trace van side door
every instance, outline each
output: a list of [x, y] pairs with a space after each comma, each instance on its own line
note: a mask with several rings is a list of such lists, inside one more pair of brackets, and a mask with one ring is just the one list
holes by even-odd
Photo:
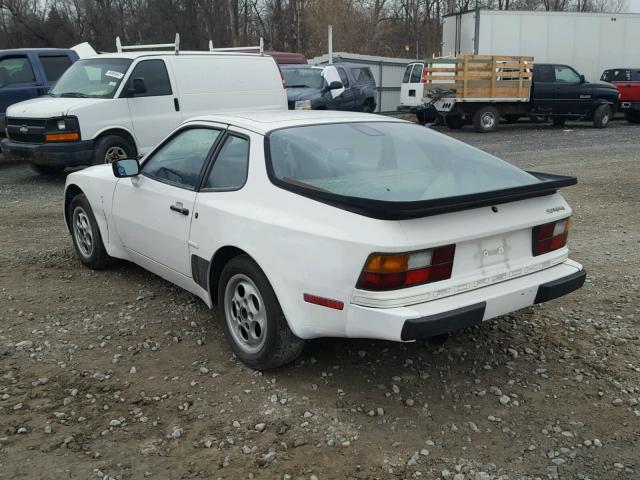
[[165, 61], [159, 57], [151, 59], [143, 59], [133, 66], [120, 95], [121, 98], [127, 98], [129, 113], [138, 145], [138, 153], [145, 154], [162, 140], [176, 127], [182, 122], [182, 117], [178, 97], [169, 75]]
[[0, 115], [4, 117], [7, 107], [15, 103], [31, 99], [46, 93], [41, 80], [38, 75], [40, 71], [35, 68], [28, 53], [14, 54], [10, 53], [5, 55], [0, 55]]

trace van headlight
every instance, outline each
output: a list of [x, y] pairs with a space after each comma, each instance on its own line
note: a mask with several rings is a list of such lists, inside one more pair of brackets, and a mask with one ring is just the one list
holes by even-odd
[[55, 118], [47, 120], [46, 127], [45, 140], [48, 142], [71, 141], [76, 141], [80, 140], [80, 132], [79, 123], [77, 117], [67, 116], [63, 117]]
[[311, 100], [300, 100], [295, 102], [295, 110], [311, 110], [312, 108]]

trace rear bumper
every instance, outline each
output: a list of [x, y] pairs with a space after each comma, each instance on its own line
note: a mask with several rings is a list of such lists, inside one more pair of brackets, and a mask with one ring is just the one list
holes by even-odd
[[8, 160], [28, 161], [36, 165], [49, 166], [72, 166], [89, 165], [93, 163], [94, 143], [92, 140], [75, 142], [66, 142], [43, 144], [16, 142], [6, 138], [1, 141], [1, 146], [3, 154]]
[[581, 287], [586, 279], [586, 273], [578, 263], [569, 260], [544, 270], [493, 285], [444, 298], [406, 307], [378, 308], [350, 305], [348, 315], [346, 331], [347, 336], [403, 341], [408, 341], [426, 338], [474, 325], [486, 320], [565, 295]]

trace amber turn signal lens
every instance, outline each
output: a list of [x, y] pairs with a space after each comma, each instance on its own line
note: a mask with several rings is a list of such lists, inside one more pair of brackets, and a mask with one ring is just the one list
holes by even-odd
[[68, 141], [74, 141], [79, 140], [80, 137], [78, 132], [71, 132], [69, 133], [46, 134], [45, 138], [47, 142]]
[[388, 255], [378, 254], [373, 254], [369, 257], [364, 269], [366, 272], [379, 272], [377, 273], [392, 272], [405, 271], [408, 269], [409, 255], [407, 254]]

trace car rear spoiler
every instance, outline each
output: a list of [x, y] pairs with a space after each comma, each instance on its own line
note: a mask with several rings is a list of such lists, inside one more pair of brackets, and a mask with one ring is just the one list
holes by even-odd
[[404, 202], [385, 201], [345, 196], [290, 183], [285, 181], [272, 179], [278, 186], [309, 198], [355, 213], [376, 219], [391, 220], [413, 219], [486, 206], [491, 206], [555, 193], [557, 189], [577, 184], [577, 177], [527, 171], [541, 182], [534, 184], [486, 192], [420, 201]]

